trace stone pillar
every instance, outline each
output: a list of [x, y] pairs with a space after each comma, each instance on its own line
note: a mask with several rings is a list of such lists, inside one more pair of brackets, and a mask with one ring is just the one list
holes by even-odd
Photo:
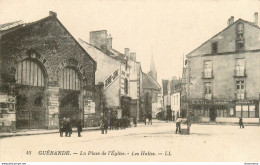
[[57, 86], [48, 86], [46, 90], [47, 96], [47, 114], [46, 112], [47, 118], [46, 117], [47, 128], [50, 129], [55, 129], [59, 128], [59, 87]]

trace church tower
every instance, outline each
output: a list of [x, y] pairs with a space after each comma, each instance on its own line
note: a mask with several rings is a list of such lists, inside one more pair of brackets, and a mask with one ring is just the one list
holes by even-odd
[[150, 70], [149, 74], [156, 82], [157, 80], [157, 72], [155, 67], [153, 54], [151, 55], [150, 66]]

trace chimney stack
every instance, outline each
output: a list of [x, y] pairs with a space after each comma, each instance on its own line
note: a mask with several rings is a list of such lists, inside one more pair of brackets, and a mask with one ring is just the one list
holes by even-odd
[[230, 21], [230, 25], [234, 23], [234, 16], [231, 16]]
[[259, 26], [258, 25], [258, 12], [255, 12], [254, 15], [254, 21], [255, 25]]
[[130, 50], [129, 48], [125, 48], [125, 57], [128, 58], [129, 58], [129, 54]]
[[228, 23], [228, 27], [229, 26], [234, 23], [234, 16], [231, 16], [228, 20], [227, 25]]
[[136, 53], [132, 52], [134, 53], [130, 53], [130, 58], [132, 61], [136, 61]]
[[49, 16], [52, 16], [57, 17], [57, 13], [53, 12], [54, 11], [49, 11]]
[[107, 50], [111, 50], [112, 48], [112, 38], [110, 34], [109, 34], [106, 40], [107, 40]]
[[228, 27], [230, 24], [230, 17], [227, 22]]

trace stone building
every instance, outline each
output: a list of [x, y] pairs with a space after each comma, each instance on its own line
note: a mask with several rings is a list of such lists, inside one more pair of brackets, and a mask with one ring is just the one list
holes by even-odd
[[100, 83], [104, 83], [103, 94], [103, 115], [107, 117], [116, 117], [121, 118], [125, 116], [130, 117], [134, 115], [131, 112], [131, 108], [130, 85], [130, 66], [128, 63], [129, 50], [127, 47], [125, 50], [125, 55], [112, 48], [112, 36], [108, 35], [106, 30], [102, 30], [100, 31], [94, 31], [90, 32], [90, 43], [87, 42], [80, 39], [80, 43], [83, 47], [97, 63], [97, 69], [95, 82], [96, 84]]
[[[6, 94], [16, 97], [16, 128], [57, 128], [59, 123], [59, 119], [66, 117], [70, 117], [73, 125], [79, 119], [83, 120], [84, 112], [83, 99], [95, 99], [93, 94], [95, 87], [95, 79], [96, 63], [67, 30], [58, 19], [56, 13], [50, 11], [49, 16], [38, 21], [26, 24], [22, 23], [13, 23], [0, 26], [0, 76], [0, 92]], [[86, 93], [90, 93], [87, 97]]]
[[244, 122], [259, 123], [259, 107], [260, 81], [260, 29], [258, 23], [258, 13], [255, 13], [253, 22], [246, 21], [242, 19], [235, 21], [233, 15], [228, 21], [228, 26], [220, 32], [208, 40], [200, 46], [188, 54], [186, 55], [187, 59], [187, 92], [189, 103], [189, 110], [196, 116], [200, 116], [202, 121], [229, 122], [238, 122], [238, 117], [244, 117]]

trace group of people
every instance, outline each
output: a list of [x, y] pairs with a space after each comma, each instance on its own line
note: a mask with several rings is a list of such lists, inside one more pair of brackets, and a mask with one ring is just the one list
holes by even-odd
[[[124, 128], [131, 127], [131, 119], [128, 117], [124, 117], [121, 119], [116, 118], [118, 117], [110, 117], [109, 125], [110, 129], [111, 130], [126, 129]], [[136, 121], [137, 120], [133, 119], [134, 120]], [[135, 125], [136, 127], [136, 124]]]
[[[101, 134], [107, 134], [107, 131], [109, 127], [111, 131], [112, 130], [115, 130], [124, 129], [128, 127], [131, 127], [131, 119], [128, 117], [124, 117], [121, 119], [116, 118], [118, 117], [111, 117], [109, 121], [105, 116], [100, 122], [100, 126]], [[136, 118], [133, 118], [133, 126], [135, 127], [137, 126], [137, 122]]]
[[[66, 137], [71, 137], [72, 131], [72, 126], [71, 121], [69, 117], [65, 118], [64, 118], [60, 120], [60, 127], [59, 131], [60, 133], [60, 137], [63, 137], [63, 134], [64, 132]], [[77, 124], [77, 127], [78, 137], [81, 137], [82, 127], [83, 127], [82, 124], [81, 120], [79, 119], [76, 124]]]

